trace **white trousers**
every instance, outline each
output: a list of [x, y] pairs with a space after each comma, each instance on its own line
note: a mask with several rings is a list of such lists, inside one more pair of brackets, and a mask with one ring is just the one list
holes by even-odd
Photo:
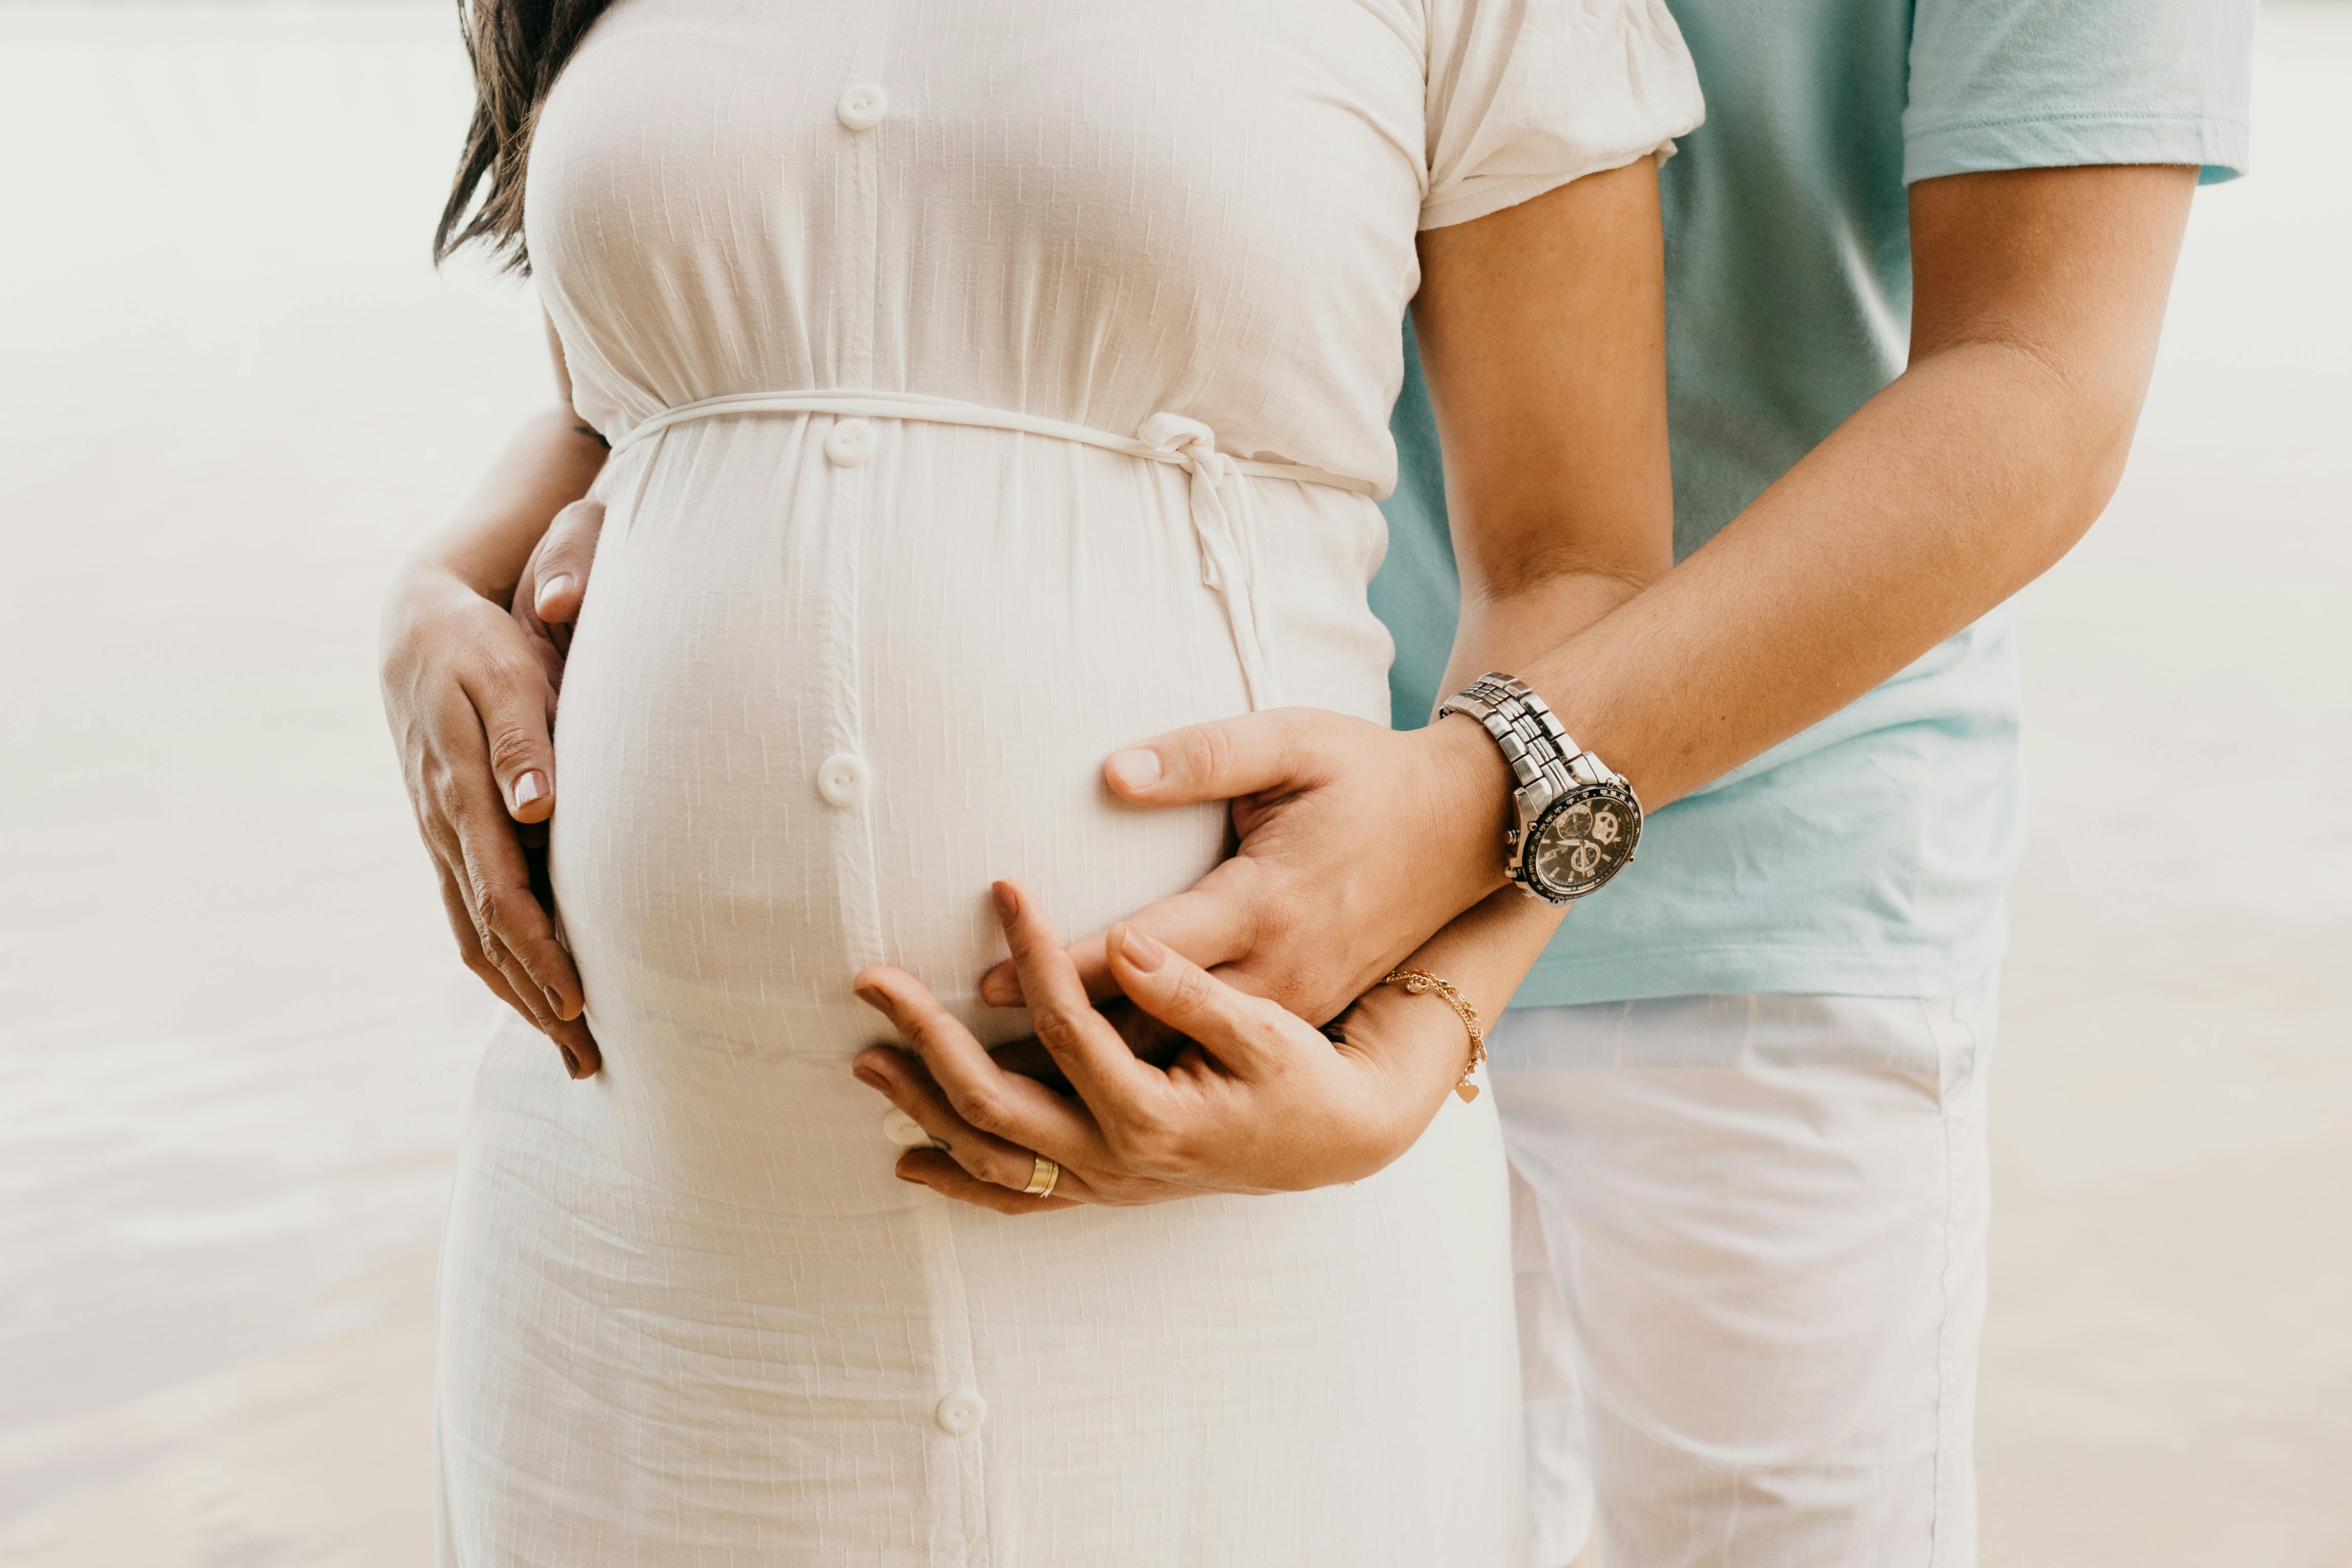
[[1957, 996], [1927, 999], [1764, 994], [1694, 996], [1511, 1012], [1496, 1029], [1494, 1081], [1512, 1165], [1534, 1568], [1561, 1568], [1598, 1532], [1605, 1568], [1968, 1568], [1977, 1561], [1972, 1417], [1984, 1305], [1988, 1194], [1984, 1079], [1996, 1005], [1991, 979]]

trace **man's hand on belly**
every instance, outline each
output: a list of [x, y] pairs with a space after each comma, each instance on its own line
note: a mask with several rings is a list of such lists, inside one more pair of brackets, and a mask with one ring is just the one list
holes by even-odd
[[[1404, 732], [1320, 710], [1279, 710], [1187, 728], [1116, 754], [1105, 766], [1109, 785], [1126, 800], [1156, 806], [1230, 800], [1240, 847], [1192, 889], [1139, 910], [1128, 922], [1234, 985], [1317, 1024], [1335, 1017], [1443, 928], [1502, 886], [1509, 779], [1492, 741], [1468, 718]], [[1117, 993], [1105, 932], [1074, 944], [1068, 952], [1091, 995]], [[981, 997], [993, 1006], [1021, 1005], [1024, 990], [1010, 961], [982, 977]]]
[[[857, 994], [890, 1019], [912, 1051], [872, 1047], [856, 1057], [854, 1072], [929, 1132], [935, 1147], [908, 1151], [897, 1168], [900, 1178], [1004, 1214], [1026, 1214], [1083, 1203], [1130, 1205], [1218, 1193], [1291, 1192], [1360, 1179], [1385, 1166], [1417, 1139], [1463, 1068], [1465, 1046], [1458, 1022], [1442, 1009], [1411, 1008], [1399, 990], [1375, 994], [1330, 1037], [1272, 1003], [1225, 984], [1130, 924], [1113, 929], [1105, 950], [1108, 974], [1138, 1014], [1124, 1028], [1090, 1002], [1074, 963], [1032, 895], [1014, 883], [996, 884], [999, 907], [1040, 1046], [1072, 1095], [993, 1058], [915, 977], [892, 967], [868, 969], [857, 978]], [[1049, 1196], [1031, 1195], [1042, 1157], [1062, 1167]], [[1177, 1044], [1164, 1068], [1150, 1059]]]

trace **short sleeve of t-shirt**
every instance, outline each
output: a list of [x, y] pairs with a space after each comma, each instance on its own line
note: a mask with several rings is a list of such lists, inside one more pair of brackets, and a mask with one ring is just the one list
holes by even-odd
[[2161, 163], [2201, 165], [2205, 184], [2234, 178], [2247, 168], [2250, 66], [2256, 0], [1917, 0], [1911, 44], [1909, 99], [1904, 117], [1906, 183], [1959, 173], [2095, 164]]
[[1586, 174], [1619, 167], [1663, 149], [1700, 123], [1704, 111], [1697, 79], [1684, 37], [1661, 0], [1429, 0], [1426, 127], [1428, 179], [1419, 225], [1423, 230], [1462, 223], [1523, 202]]

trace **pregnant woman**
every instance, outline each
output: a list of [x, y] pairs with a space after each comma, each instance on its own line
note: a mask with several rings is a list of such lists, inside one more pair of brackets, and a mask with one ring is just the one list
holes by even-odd
[[[395, 592], [386, 688], [429, 829], [436, 820], [430, 659], [482, 637], [549, 512], [593, 483], [606, 521], [566, 668], [553, 779], [532, 773], [508, 804], [543, 807], [560, 781], [547, 868], [579, 993], [560, 956], [466, 927], [476, 963], [571, 1044], [577, 1085], [520, 1020], [492, 1041], [462, 1148], [444, 1263], [437, 1438], [443, 1563], [482, 1568], [640, 1564], [1497, 1565], [1518, 1561], [1517, 1408], [1502, 1162], [1490, 1099], [1447, 1098], [1469, 1044], [1437, 998], [1375, 992], [1390, 1040], [1416, 1032], [1451, 1063], [1412, 1090], [1410, 1148], [1354, 1185], [1153, 1207], [1085, 1206], [1042, 1230], [893, 1179], [894, 1143], [848, 1064], [889, 1030], [850, 990], [861, 971], [904, 972], [986, 1044], [1028, 1034], [1029, 1014], [982, 1005], [975, 984], [1006, 949], [989, 880], [1017, 871], [1016, 943], [1036, 950], [1193, 882], [1224, 850], [1223, 812], [1139, 812], [1104, 789], [1099, 760], [1125, 741], [1225, 713], [1291, 703], [1384, 720], [1389, 640], [1365, 604], [1396, 465], [1385, 422], [1402, 374], [1398, 321], [1416, 293], [1433, 392], [1473, 443], [1456, 516], [1499, 666], [1552, 644], [1662, 568], [1668, 554], [1654, 157], [1699, 116], [1681, 40], [1651, 0], [1007, 0], [478, 1], [470, 25], [483, 98], [442, 247], [480, 237], [529, 258], [587, 435], [541, 430], [517, 443], [476, 516], [429, 548]], [[1490, 1016], [1541, 941], [1432, 946]], [[469, 852], [443, 855], [455, 879], [493, 875]]]

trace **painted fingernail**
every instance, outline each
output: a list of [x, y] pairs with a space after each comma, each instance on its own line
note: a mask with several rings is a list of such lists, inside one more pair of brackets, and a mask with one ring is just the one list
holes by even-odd
[[1155, 971], [1164, 960], [1166, 949], [1156, 940], [1130, 925], [1126, 928], [1121, 943], [1122, 953], [1128, 963], [1137, 969], [1148, 973]]
[[1147, 748], [1138, 748], [1118, 752], [1109, 759], [1108, 767], [1115, 780], [1129, 789], [1146, 789], [1158, 783], [1162, 774], [1161, 760], [1156, 752]]
[[537, 610], [544, 616], [551, 603], [558, 595], [569, 591], [573, 585], [573, 578], [568, 574], [560, 574], [542, 582], [538, 588], [534, 603]]
[[541, 798], [546, 794], [545, 779], [540, 772], [533, 770], [525, 772], [517, 780], [514, 786], [514, 801], [518, 809]]
[[1000, 881], [992, 885], [992, 893], [996, 909], [1001, 920], [1009, 924], [1018, 917], [1019, 906], [1017, 894], [1010, 883]]
[[541, 988], [551, 1011], [560, 1017], [562, 1016], [562, 1000], [556, 989], [551, 985]]
[[873, 1069], [860, 1066], [853, 1068], [853, 1076], [859, 1081], [876, 1089], [887, 1092], [889, 1085], [882, 1075]]
[[575, 1079], [580, 1077], [580, 1064], [574, 1053], [567, 1047], [558, 1047], [566, 1067], [568, 1076]]
[[871, 985], [855, 987], [854, 993], [860, 1001], [895, 1021], [895, 1012], [890, 996], [879, 988]]

